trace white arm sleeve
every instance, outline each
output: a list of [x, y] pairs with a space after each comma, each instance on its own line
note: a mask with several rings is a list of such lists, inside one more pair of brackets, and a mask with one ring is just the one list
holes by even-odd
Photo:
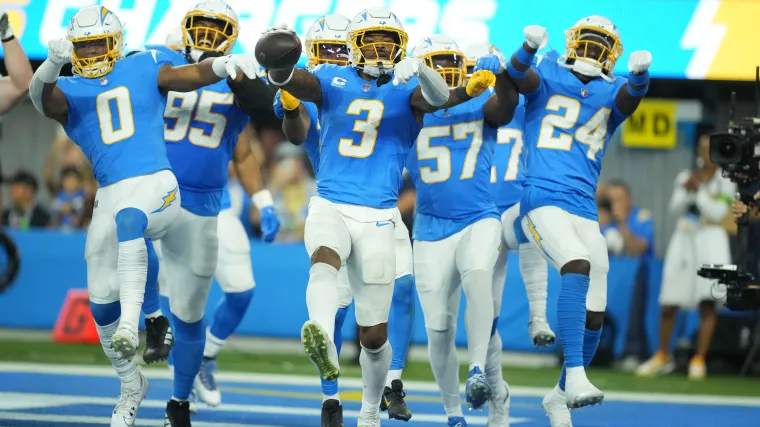
[[676, 177], [675, 184], [669, 206], [669, 211], [672, 215], [679, 216], [683, 214], [688, 207], [690, 205], [696, 202], [696, 194], [685, 189], [683, 185], [688, 179], [691, 172], [687, 170], [682, 172]]
[[47, 58], [40, 66], [34, 74], [30, 85], [29, 94], [34, 106], [41, 115], [45, 116], [42, 99], [42, 93], [44, 85], [48, 83], [52, 83], [56, 82], [58, 78], [63, 65], [51, 61]]
[[419, 82], [424, 99], [434, 107], [439, 107], [448, 101], [449, 93], [449, 89], [448, 85], [442, 76], [434, 70], [424, 65], [422, 65], [419, 70], [418, 77]]

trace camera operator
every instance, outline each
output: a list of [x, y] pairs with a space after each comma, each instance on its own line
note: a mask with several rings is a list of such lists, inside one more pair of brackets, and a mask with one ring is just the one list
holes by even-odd
[[8, 14], [4, 11], [0, 9], [0, 37], [4, 58], [4, 64], [8, 73], [8, 77], [0, 78], [0, 115], [4, 115], [14, 107], [27, 95], [29, 86], [33, 75], [33, 71], [30, 63], [24, 51], [19, 42], [15, 37], [12, 29], [10, 25]]
[[699, 140], [699, 149], [696, 169], [683, 171], [677, 176], [669, 208], [672, 214], [680, 217], [667, 249], [664, 262], [662, 286], [659, 298], [661, 306], [659, 349], [653, 357], [638, 368], [637, 375], [649, 376], [671, 372], [675, 367], [669, 346], [679, 308], [688, 309], [699, 308], [700, 320], [696, 354], [690, 361], [688, 373], [690, 379], [703, 379], [706, 373], [705, 360], [717, 321], [716, 296], [713, 287], [716, 281], [699, 277], [696, 272], [702, 263], [729, 264], [731, 260], [728, 232], [724, 224], [732, 224], [729, 211], [732, 196], [736, 191], [736, 185], [722, 175], [721, 169], [710, 160], [709, 135], [704, 133]]

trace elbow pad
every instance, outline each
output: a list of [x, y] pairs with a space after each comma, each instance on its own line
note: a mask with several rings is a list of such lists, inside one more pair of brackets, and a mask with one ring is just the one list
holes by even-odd
[[425, 100], [433, 106], [435, 107], [439, 107], [447, 102], [449, 97], [449, 89], [448, 85], [442, 76], [433, 69], [423, 65], [419, 68], [418, 78], [422, 94]]

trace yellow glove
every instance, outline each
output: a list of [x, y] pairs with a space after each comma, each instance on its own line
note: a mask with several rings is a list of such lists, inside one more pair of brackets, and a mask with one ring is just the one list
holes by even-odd
[[466, 87], [466, 93], [473, 98], [480, 96], [489, 87], [494, 86], [496, 81], [496, 76], [490, 70], [479, 70], [471, 75]]
[[301, 102], [296, 98], [288, 92], [280, 88], [281, 97], [280, 95], [280, 100], [284, 109], [290, 111], [294, 110], [298, 108]]

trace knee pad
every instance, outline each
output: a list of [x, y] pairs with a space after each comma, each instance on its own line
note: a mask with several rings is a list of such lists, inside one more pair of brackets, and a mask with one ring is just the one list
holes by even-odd
[[120, 317], [120, 302], [116, 301], [111, 303], [103, 304], [98, 304], [90, 301], [91, 312], [96, 324], [102, 327], [115, 323]]
[[136, 208], [126, 208], [121, 210], [116, 214], [115, 218], [117, 229], [117, 237], [119, 242], [123, 242], [143, 238], [148, 224], [148, 219], [145, 213]]
[[395, 280], [395, 284], [393, 298], [393, 304], [401, 304], [405, 306], [409, 306], [414, 304], [414, 285], [415, 283], [414, 276], [410, 275], [406, 275]]

